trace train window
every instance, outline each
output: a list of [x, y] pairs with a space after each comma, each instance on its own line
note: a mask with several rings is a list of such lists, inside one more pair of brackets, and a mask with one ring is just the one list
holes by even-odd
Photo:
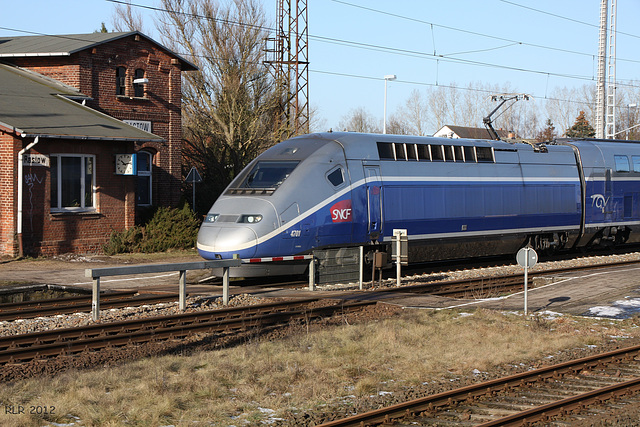
[[630, 170], [629, 160], [627, 156], [625, 155], [615, 155], [614, 158], [615, 162], [616, 172], [629, 172]]
[[476, 160], [475, 155], [475, 151], [473, 146], [463, 146], [464, 150], [465, 162], [475, 162]]
[[445, 157], [446, 161], [452, 161], [454, 160], [453, 147], [451, 146], [444, 146]]
[[260, 161], [255, 165], [251, 171], [243, 181], [239, 188], [249, 188], [272, 189], [278, 188], [291, 173], [299, 163], [298, 161]]
[[494, 162], [493, 153], [491, 147], [475, 147], [476, 150], [476, 154], [477, 162]]
[[632, 156], [633, 171], [636, 172], [640, 172], [640, 156]]
[[439, 145], [431, 145], [431, 150], [432, 160], [435, 161], [443, 161], [444, 159], [443, 146]]
[[418, 159], [417, 154], [417, 148], [416, 144], [405, 144], [406, 148], [407, 158], [409, 160], [416, 160]]
[[336, 187], [337, 187], [344, 183], [344, 176], [343, 171], [341, 167], [337, 167], [337, 168], [327, 174], [327, 178], [332, 185]]
[[406, 144], [400, 143], [394, 143], [396, 158], [396, 160], [407, 160], [405, 145]]
[[431, 157], [428, 145], [418, 145], [416, 146], [417, 150], [418, 158], [420, 160], [427, 160], [427, 161], [431, 160]]
[[460, 162], [464, 161], [463, 151], [463, 147], [461, 146], [454, 146], [455, 157], [455, 161], [460, 161]]
[[377, 142], [377, 146], [380, 159], [395, 160], [394, 152], [392, 143], [381, 142]]

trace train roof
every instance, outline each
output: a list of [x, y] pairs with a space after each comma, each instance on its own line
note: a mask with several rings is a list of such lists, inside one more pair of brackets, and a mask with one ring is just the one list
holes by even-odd
[[566, 144], [580, 147], [589, 146], [608, 148], [616, 148], [625, 149], [623, 148], [635, 149], [640, 148], [640, 141], [630, 140], [601, 139], [590, 138], [558, 138], [551, 144], [559, 144], [561, 145]]
[[[519, 145], [514, 142], [497, 141], [477, 139], [454, 139], [438, 137], [383, 134], [375, 134], [348, 132], [324, 132], [298, 136], [277, 145], [289, 147], [299, 145], [300, 149], [309, 142], [313, 145], [304, 150], [306, 155], [310, 154], [309, 149], [314, 151], [321, 146], [333, 141], [342, 146], [348, 159], [378, 160], [377, 142], [392, 142], [419, 144], [433, 144], [467, 146], [493, 147], [497, 149], [512, 150]], [[300, 144], [303, 140], [305, 144]]]

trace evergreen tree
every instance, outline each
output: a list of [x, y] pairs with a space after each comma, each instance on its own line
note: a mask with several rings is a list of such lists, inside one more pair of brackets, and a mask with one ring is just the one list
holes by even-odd
[[546, 127], [542, 130], [536, 135], [536, 140], [539, 142], [550, 142], [554, 140], [558, 135], [552, 122], [550, 118], [548, 118], [545, 124]]
[[594, 128], [590, 125], [588, 121], [585, 117], [585, 112], [581, 110], [573, 126], [566, 131], [566, 136], [572, 138], [590, 138], [595, 136], [595, 132]]

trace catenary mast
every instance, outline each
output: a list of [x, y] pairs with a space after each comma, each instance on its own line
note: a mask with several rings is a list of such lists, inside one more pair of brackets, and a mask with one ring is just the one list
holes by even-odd
[[276, 35], [267, 39], [265, 63], [269, 64], [279, 89], [280, 103], [280, 121], [283, 126], [282, 138], [309, 132], [308, 72], [308, 17], [307, 0], [277, 0], [277, 11]]
[[[617, 6], [616, 0], [612, 0], [609, 7], [609, 0], [602, 0], [601, 4], [598, 61], [596, 108], [595, 125], [596, 123], [596, 138], [615, 138], [616, 100], [616, 27]], [[607, 40], [607, 23], [609, 36]], [[607, 46], [609, 50], [607, 58]]]

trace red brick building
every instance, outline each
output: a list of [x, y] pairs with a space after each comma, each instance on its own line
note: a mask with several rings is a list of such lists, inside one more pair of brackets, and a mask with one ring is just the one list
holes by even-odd
[[22, 250], [29, 255], [50, 255], [68, 252], [89, 253], [99, 252], [113, 230], [120, 231], [134, 225], [137, 213], [154, 206], [175, 206], [180, 199], [181, 179], [181, 72], [196, 69], [192, 64], [139, 32], [124, 33], [101, 33], [61, 36], [39, 36], [0, 38], [0, 219], [0, 254], [16, 256]]

